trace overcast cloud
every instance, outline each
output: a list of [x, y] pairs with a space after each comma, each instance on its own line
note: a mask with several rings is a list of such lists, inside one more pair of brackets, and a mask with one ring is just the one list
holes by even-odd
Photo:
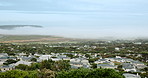
[[148, 21], [147, 23], [148, 17], [148, 1], [146, 0], [0, 0], [0, 25], [39, 25], [44, 27], [42, 28], [34, 28], [30, 27], [12, 28], [14, 30], [6, 30], [0, 29], [0, 34], [40, 34], [53, 35], [57, 35], [69, 37], [93, 38], [106, 37], [108, 36], [120, 38], [123, 37], [148, 37], [147, 32], [148, 34], [147, 28], [148, 30]]

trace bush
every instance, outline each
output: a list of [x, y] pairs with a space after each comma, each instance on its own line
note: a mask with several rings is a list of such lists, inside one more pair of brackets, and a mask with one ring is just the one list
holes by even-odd
[[85, 78], [87, 75], [88, 74], [92, 71], [90, 69], [86, 69], [82, 68], [80, 69], [74, 69], [67, 71], [58, 72], [56, 78]]
[[86, 69], [82, 68], [80, 69], [73, 69], [69, 71], [64, 71], [57, 73], [57, 76], [55, 77], [60, 78], [124, 78], [124, 77], [121, 73], [114, 71], [116, 70], [110, 69]]
[[36, 71], [28, 71], [14, 70], [10, 70], [12, 71], [2, 72], [0, 74], [0, 78], [38, 78], [38, 72]]
[[124, 78], [124, 76], [123, 76], [118, 72], [114, 71], [116, 70], [110, 69], [94, 69], [93, 71], [88, 74], [86, 78]]

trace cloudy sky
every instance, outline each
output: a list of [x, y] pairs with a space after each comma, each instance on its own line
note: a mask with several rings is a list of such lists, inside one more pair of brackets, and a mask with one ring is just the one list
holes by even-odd
[[30, 27], [21, 27], [10, 30], [0, 29], [0, 34], [30, 34], [49, 35], [55, 35], [68, 37], [81, 38], [95, 38], [108, 37], [125, 38], [148, 37], [148, 21], [147, 23], [148, 17], [148, 0], [0, 0], [0, 25], [37, 25], [44, 26], [40, 28]]

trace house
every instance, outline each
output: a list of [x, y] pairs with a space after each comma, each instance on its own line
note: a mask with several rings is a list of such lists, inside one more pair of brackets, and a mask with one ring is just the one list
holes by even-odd
[[145, 65], [145, 64], [139, 61], [132, 61], [131, 63], [137, 67], [138, 69], [142, 69], [148, 66]]
[[21, 60], [13, 64], [10, 65], [18, 66], [20, 64], [31, 65], [32, 62], [29, 62]]
[[19, 56], [25, 56], [27, 54], [25, 53], [21, 52], [23, 53], [18, 53]]
[[135, 61], [133, 59], [123, 58], [125, 61], [126, 62], [130, 62]]
[[93, 63], [100, 64], [98, 63], [110, 62], [106, 59], [100, 59], [96, 61]]
[[71, 68], [75, 69], [83, 67], [83, 63], [77, 62], [70, 62]]
[[0, 53], [0, 57], [8, 57], [8, 54], [6, 53]]
[[143, 65], [145, 64], [139, 61], [132, 61], [131, 63], [137, 66], [139, 65]]
[[114, 58], [123, 58], [121, 56], [117, 56]]
[[15, 69], [15, 67], [11, 65], [7, 65], [9, 66], [2, 66], [0, 67], [0, 71], [3, 72]]
[[51, 58], [52, 61], [58, 61], [63, 59], [57, 58]]
[[42, 55], [40, 56], [38, 61], [41, 62], [41, 61], [50, 59], [52, 55]]
[[8, 56], [4, 57], [0, 57], [0, 65], [4, 65], [3, 64], [8, 58]]
[[63, 58], [61, 59], [63, 60], [70, 60], [70, 57], [65, 57]]
[[25, 61], [30, 61], [33, 57], [21, 56], [17, 56], [17, 60], [18, 59]]
[[2, 66], [5, 61], [0, 60], [0, 66], [1, 64]]
[[120, 51], [120, 48], [116, 47], [115, 50], [116, 51]]
[[118, 58], [120, 57], [118, 56], [115, 58], [104, 58], [107, 59], [109, 61], [113, 61], [120, 62], [124, 62], [126, 61], [122, 58]]
[[97, 64], [97, 68], [107, 68], [114, 69], [118, 67], [113, 65], [107, 64]]
[[122, 69], [127, 72], [136, 72], [137, 71], [134, 65], [129, 63], [123, 63], [122, 65]]
[[65, 55], [60, 55], [57, 57], [62, 58], [68, 57]]
[[122, 74], [126, 77], [124, 78], [141, 78], [140, 75], [136, 74], [138, 75], [127, 73]]
[[115, 58], [114, 61], [119, 62], [125, 62], [125, 60], [121, 58]]
[[104, 62], [101, 64], [104, 64], [115, 65], [114, 63], [109, 61], [110, 62]]
[[2, 64], [9, 59], [17, 60], [16, 59], [18, 58], [14, 57], [10, 57], [6, 55], [7, 56], [3, 55], [2, 56], [1, 58], [0, 56], [0, 65], [4, 65]]
[[143, 43], [141, 42], [135, 42], [132, 44], [138, 44], [139, 45]]
[[56, 58], [58, 58], [62, 60], [70, 60], [70, 57], [68, 57], [65, 55], [60, 55]]
[[17, 57], [11, 57], [13, 56], [7, 58], [10, 59], [17, 60]]
[[88, 60], [80, 58], [74, 58], [76, 59], [71, 59], [70, 62], [71, 68], [79, 68], [83, 67], [86, 68], [90, 68], [90, 65]]

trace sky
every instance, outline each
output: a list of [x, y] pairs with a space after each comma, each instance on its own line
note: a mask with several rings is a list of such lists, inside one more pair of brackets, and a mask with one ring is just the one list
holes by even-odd
[[133, 38], [144, 37], [148, 37], [148, 30], [147, 32], [148, 26], [148, 0], [0, 0], [0, 25], [37, 25], [42, 26], [41, 28], [31, 27], [17, 27], [14, 29], [8, 30], [4, 29], [0, 29], [0, 34], [27, 34], [32, 35], [30, 34], [45, 35], [54, 35], [66, 37], [79, 38], [112, 38], [110, 37], [117, 38]]

